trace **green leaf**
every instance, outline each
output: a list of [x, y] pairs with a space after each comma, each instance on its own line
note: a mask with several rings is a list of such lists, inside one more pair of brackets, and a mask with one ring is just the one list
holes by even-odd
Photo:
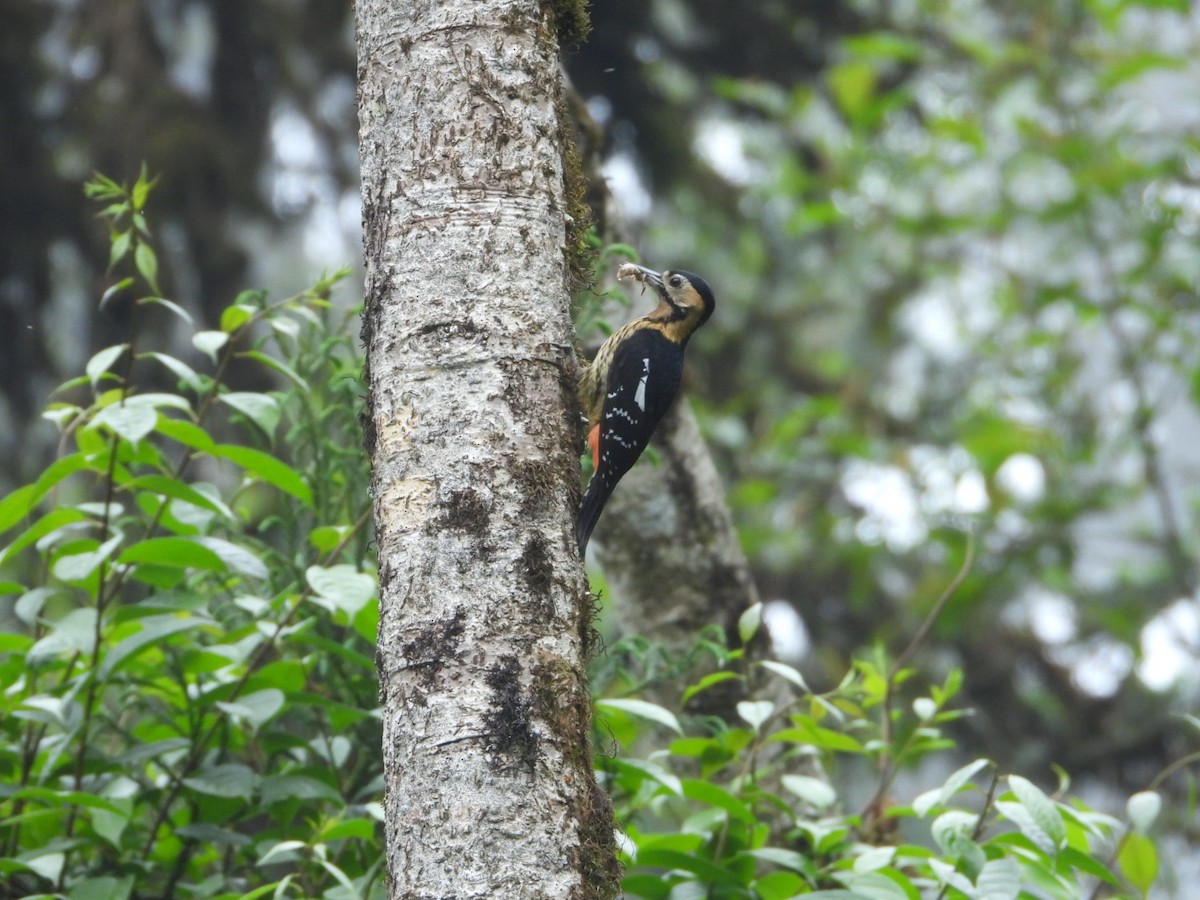
[[186, 364], [179, 360], [166, 354], [157, 352], [147, 352], [139, 355], [139, 358], [148, 358], [156, 360], [172, 372], [187, 389], [200, 393], [204, 388], [203, 382], [197, 372]]
[[[39, 695], [24, 698], [19, 707], [11, 712], [12, 718], [36, 721], [53, 727], [64, 732], [73, 731], [81, 718], [81, 708], [77, 701], [68, 701], [58, 697]], [[34, 787], [25, 789], [31, 791], [46, 791], [53, 794], [47, 789]], [[41, 645], [48, 641], [51, 636], [47, 636], [37, 643]], [[35, 665], [30, 662], [28, 653], [25, 661], [32, 669]]]
[[108, 265], [108, 269], [111, 270], [128, 254], [132, 240], [132, 232], [129, 230], [117, 234], [112, 238], [110, 248], [110, 256]]
[[681, 783], [684, 796], [688, 798], [725, 811], [734, 819], [753, 824], [755, 817], [751, 808], [724, 788], [712, 782], [698, 779], [683, 779]]
[[52, 570], [56, 578], [69, 582], [81, 582], [90, 578], [103, 563], [110, 558], [124, 539], [122, 535], [118, 534], [97, 547], [88, 551], [61, 556], [53, 563]]
[[[80, 509], [67, 507], [57, 507], [37, 520], [0, 551], [0, 563], [8, 560], [32, 544], [61, 528], [90, 519], [88, 515]], [[27, 496], [36, 496], [36, 489]]]
[[0, 532], [6, 531], [30, 513], [40, 498], [38, 494], [36, 485], [26, 485], [15, 490], [0, 500]]
[[343, 872], [341, 868], [335, 865], [327, 859], [318, 854], [315, 857], [317, 863], [334, 877], [343, 891], [343, 896], [350, 897], [360, 896], [358, 891], [348, 876]]
[[156, 410], [163, 407], [178, 409], [190, 415], [192, 411], [192, 406], [188, 400], [176, 393], [156, 392], [148, 392], [149, 393], [132, 394], [124, 398], [122, 402], [126, 405], [151, 408]]
[[808, 803], [820, 809], [831, 806], [837, 799], [836, 791], [826, 781], [810, 776], [791, 774], [781, 776], [781, 785], [791, 793]]
[[768, 670], [790, 682], [806, 694], [811, 692], [800, 672], [793, 667], [780, 662], [768, 660], [763, 660], [758, 663], [759, 666]]
[[79, 806], [91, 809], [100, 809], [119, 814], [122, 810], [113, 804], [112, 800], [84, 791], [59, 791], [44, 787], [30, 786], [20, 788], [10, 795], [12, 800], [32, 800], [51, 807]]
[[239, 292], [234, 300], [234, 304], [247, 307], [253, 310], [257, 310], [263, 308], [266, 302], [267, 296], [267, 291], [256, 289], [246, 289]]
[[368, 602], [352, 619], [352, 626], [359, 635], [372, 646], [377, 642], [378, 634], [379, 610], [379, 602], [378, 597], [372, 597]]
[[132, 814], [133, 802], [131, 798], [121, 799], [113, 802], [122, 809], [118, 812], [102, 809], [95, 809], [90, 811], [89, 815], [94, 829], [98, 835], [119, 851], [121, 837], [128, 825]]
[[1010, 857], [1006, 857], [999, 859], [993, 859], [984, 864], [976, 881], [978, 892], [978, 900], [1016, 900], [1020, 892], [1021, 884], [1021, 869], [1016, 860]]
[[148, 243], [140, 242], [135, 251], [135, 263], [138, 270], [152, 290], [156, 294], [162, 293], [157, 284], [158, 264], [156, 255], [153, 249]]
[[634, 699], [603, 698], [596, 701], [595, 705], [598, 710], [617, 710], [632, 716], [648, 720], [665, 726], [678, 734], [683, 734], [682, 729], [675, 715], [663, 707], [646, 701]]
[[281, 418], [281, 410], [278, 402], [272, 397], [266, 394], [254, 392], [228, 392], [220, 395], [219, 400], [246, 416], [269, 437], [273, 436]]
[[317, 550], [322, 553], [328, 553], [335, 549], [343, 539], [351, 530], [350, 526], [320, 526], [312, 530], [309, 535], [309, 542]]
[[101, 410], [88, 424], [89, 430], [104, 426], [135, 447], [139, 441], [154, 430], [158, 419], [158, 414], [152, 406], [148, 405], [126, 403], [110, 405]]
[[363, 818], [356, 818], [328, 823], [316, 836], [317, 841], [328, 842], [347, 839], [370, 840], [376, 836], [376, 824], [369, 819]]
[[874, 94], [876, 83], [876, 71], [870, 63], [859, 61], [852, 61], [839, 64], [827, 71], [827, 80], [830, 91], [839, 106], [851, 121], [857, 121], [861, 118]]
[[104, 174], [96, 172], [84, 183], [84, 190], [85, 196], [92, 199], [107, 200], [124, 197], [125, 193], [123, 187]]
[[[803, 878], [791, 872], [775, 871], [755, 880], [751, 886], [756, 896], [764, 900], [788, 900], [806, 892], [807, 885]], [[761, 851], [748, 851], [752, 853]]]
[[699, 856], [658, 848], [639, 848], [638, 863], [640, 867], [671, 869], [677, 869], [693, 873], [710, 884], [731, 887], [742, 887], [742, 879], [726, 868]]
[[1054, 844], [1055, 848], [1063, 846], [1066, 838], [1065, 827], [1061, 814], [1053, 802], [1033, 783], [1018, 775], [1010, 775], [1007, 780], [1013, 792], [1029, 812], [1038, 826]]
[[229, 335], [222, 331], [201, 331], [193, 335], [192, 342], [194, 347], [209, 356], [214, 363], [218, 360], [218, 353], [228, 340]]
[[70, 647], [83, 653], [91, 653], [95, 645], [97, 611], [89, 606], [70, 610], [53, 624], [51, 634], [64, 638]]
[[284, 376], [300, 389], [305, 391], [309, 390], [309, 385], [294, 369], [285, 363], [257, 350], [252, 350], [239, 354], [239, 357], [255, 360]]
[[[236, 898], [236, 900], [258, 900], [268, 894], [274, 892], [275, 897], [283, 897], [287, 896], [287, 889], [292, 877], [293, 876], [289, 875], [278, 882], [273, 882], [263, 885]], [[222, 900], [226, 900], [226, 896], [222, 895]]]
[[65, 854], [61, 852], [36, 852], [21, 860], [23, 864], [47, 880], [53, 883], [58, 881], [65, 863]]
[[[6, 530], [25, 517], [50, 490], [58, 482], [86, 466], [86, 458], [81, 454], [74, 454], [51, 464], [34, 485], [27, 485], [8, 495], [0, 505], [0, 525]], [[83, 522], [88, 516], [81, 510], [62, 507], [51, 510], [32, 524], [0, 550], [0, 564], [54, 531], [74, 522]]]
[[[872, 871], [868, 872], [854, 872], [846, 879], [847, 886], [853, 895], [864, 900], [910, 900], [910, 894], [894, 880], [883, 871]], [[911, 896], [914, 900], [918, 896], [914, 890]]]
[[845, 38], [842, 43], [843, 47], [850, 55], [866, 59], [891, 60], [906, 62], [912, 62], [920, 59], [924, 51], [924, 45], [918, 40], [887, 31], [878, 31]]
[[222, 561], [229, 570], [253, 578], [266, 579], [269, 574], [267, 567], [259, 557], [249, 550], [224, 539], [207, 536], [197, 536], [190, 539], [213, 551]]
[[749, 607], [738, 618], [738, 632], [740, 640], [744, 644], [749, 643], [757, 633], [762, 623], [762, 616], [763, 604], [759, 602]]
[[314, 592], [312, 600], [332, 612], [344, 611], [351, 619], [375, 596], [376, 589], [375, 580], [370, 576], [360, 572], [356, 567], [348, 564], [341, 564], [330, 567], [310, 566], [305, 573], [307, 582]]
[[647, 778], [661, 785], [676, 796], [683, 796], [683, 785], [681, 779], [654, 762], [629, 758], [625, 759], [617, 758], [609, 762], [615, 770], [633, 773], [636, 777], [643, 781]]
[[134, 885], [134, 876], [129, 875], [122, 878], [107, 876], [85, 878], [75, 882], [71, 887], [67, 895], [68, 900], [127, 900], [131, 895]]
[[342, 798], [336, 790], [324, 782], [310, 777], [298, 775], [280, 775], [263, 778], [261, 789], [261, 798], [264, 806], [269, 806], [282, 801], [299, 800], [325, 800], [341, 804]]
[[1067, 847], [1060, 851], [1057, 858], [1059, 863], [1073, 868], [1113, 885], [1117, 884], [1117, 879], [1107, 867], [1099, 861], [1089, 852], [1082, 852], [1071, 847]]
[[130, 345], [126, 343], [108, 347], [96, 353], [89, 359], [85, 367], [85, 371], [91, 383], [95, 387], [103, 374], [113, 365]]
[[292, 639], [295, 643], [313, 646], [324, 652], [337, 657], [358, 667], [365, 672], [376, 672], [375, 662], [371, 657], [344, 646], [325, 637], [309, 632], [299, 632]]
[[765, 847], [745, 851], [746, 855], [756, 859], [803, 873], [812, 873], [815, 865], [811, 859], [798, 852], [781, 848]]
[[258, 311], [256, 307], [236, 303], [225, 308], [221, 314], [220, 327], [222, 331], [231, 334], [239, 329], [249, 321]]
[[926, 816], [932, 808], [943, 805], [961, 789], [969, 784], [971, 779], [978, 771], [991, 764], [990, 760], [980, 758], [952, 773], [942, 786], [923, 793], [913, 800], [912, 807], [919, 816]]
[[690, 699], [707, 689], [717, 684], [732, 680], [743, 680], [742, 676], [732, 671], [725, 670], [709, 674], [695, 684], [688, 687], [683, 693], [681, 702], [686, 705]]
[[1145, 835], [1137, 833], [1129, 833], [1125, 838], [1118, 853], [1117, 864], [1122, 875], [1136, 888], [1144, 894], [1148, 893], [1157, 878], [1159, 865], [1157, 852], [1153, 841]]
[[215, 455], [229, 460], [263, 481], [295, 497], [308, 506], [312, 507], [312, 498], [310, 489], [296, 470], [268, 454], [244, 446], [229, 444], [216, 445], [213, 451]]
[[865, 751], [861, 743], [850, 735], [828, 729], [805, 722], [795, 727], [781, 730], [772, 734], [767, 740], [810, 745], [819, 749], [857, 753], [864, 753]]
[[227, 847], [247, 847], [255, 843], [251, 837], [229, 829], [206, 823], [201, 822], [179, 827], [174, 833], [182, 837], [193, 838], [206, 844]]
[[1016, 824], [1022, 835], [1030, 841], [1043, 853], [1049, 856], [1055, 855], [1056, 847], [1054, 842], [1037, 823], [1027, 807], [1020, 803], [1002, 800], [996, 800], [995, 804], [997, 811], [1006, 818]]
[[[192, 316], [183, 308], [178, 304], [165, 298], [154, 296], [149, 296], [141, 298], [137, 302], [138, 305], [158, 305], [167, 309], [186, 323], [189, 327], [194, 327], [195, 322]], [[132, 279], [125, 280], [132, 283]]]
[[136, 621], [137, 631], [122, 639], [105, 654], [99, 667], [99, 677], [105, 680], [125, 662], [133, 658], [148, 646], [159, 644], [168, 636], [209, 624], [205, 620], [193, 617], [181, 618], [174, 614], [146, 617]]
[[162, 434], [186, 446], [204, 453], [215, 453], [217, 446], [215, 442], [204, 429], [190, 422], [160, 416], [157, 423], [157, 430]]
[[191, 747], [192, 743], [187, 738], [169, 738], [142, 744], [134, 745], [131, 749], [114, 758], [116, 762], [130, 766], [136, 766], [148, 760], [157, 758], [165, 755], [176, 754]]
[[898, 848], [891, 846], [882, 846], [868, 849], [854, 859], [853, 867], [856, 872], [873, 871], [891, 865], [897, 854]]
[[35, 625], [47, 600], [60, 592], [54, 587], [39, 587], [31, 590], [21, 596], [14, 605], [14, 612], [18, 619], [27, 625], [31, 626]]
[[258, 858], [256, 865], [261, 866], [269, 862], [280, 863], [294, 860], [298, 858], [295, 852], [307, 846], [304, 841], [296, 840], [288, 840], [275, 843]]
[[130, 199], [133, 209], [140, 212], [144, 209], [146, 201], [153, 186], [157, 179], [151, 179], [148, 174], [147, 165], [143, 162], [137, 179], [130, 193]]
[[281, 335], [296, 341], [299, 337], [301, 329], [300, 324], [291, 318], [280, 316], [276, 316], [268, 319], [268, 323], [272, 330]]
[[183, 784], [199, 793], [226, 798], [239, 798], [250, 801], [261, 780], [248, 766], [235, 763], [229, 763], [204, 767], [195, 776], [183, 779]]
[[129, 489], [143, 491], [185, 502], [220, 515], [228, 520], [233, 521], [235, 517], [231, 509], [218, 497], [212, 497], [184, 482], [162, 475], [146, 475], [137, 477], [125, 483], [124, 487]]
[[282, 690], [271, 688], [246, 694], [231, 702], [216, 702], [216, 706], [227, 714], [245, 720], [256, 730], [275, 716], [283, 707], [286, 701], [286, 697]]
[[219, 554], [194, 537], [160, 537], [145, 539], [128, 547], [119, 557], [118, 562], [124, 564], [150, 563], [155, 565], [181, 569], [195, 569], [211, 571], [226, 571], [226, 563]]
[[751, 726], [753, 730], [757, 733], [761, 727], [770, 717], [775, 709], [775, 704], [767, 700], [759, 701], [741, 701], [736, 704], [738, 715]]

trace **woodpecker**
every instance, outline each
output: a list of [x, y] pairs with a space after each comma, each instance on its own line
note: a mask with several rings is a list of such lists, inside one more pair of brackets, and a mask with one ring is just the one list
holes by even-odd
[[642, 266], [625, 263], [618, 271], [618, 279], [633, 278], [657, 292], [660, 302], [652, 312], [623, 326], [609, 337], [579, 379], [578, 394], [588, 425], [588, 443], [592, 451], [594, 471], [583, 500], [576, 524], [576, 536], [581, 558], [604, 506], [619, 480], [635, 463], [677, 394], [683, 370], [684, 350], [692, 334], [710, 318], [716, 305], [711, 287], [698, 275], [677, 269], [658, 273]]

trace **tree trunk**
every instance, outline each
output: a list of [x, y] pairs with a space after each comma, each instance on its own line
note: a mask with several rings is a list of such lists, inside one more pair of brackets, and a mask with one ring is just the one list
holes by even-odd
[[357, 0], [360, 138], [367, 280], [364, 320], [370, 412], [364, 428], [372, 459], [381, 595], [378, 660], [384, 730], [385, 804], [391, 898], [608, 897], [618, 880], [608, 802], [593, 780], [589, 747], [590, 704], [584, 672], [592, 607], [571, 534], [579, 497], [577, 430], [574, 419], [572, 330], [565, 287], [563, 133], [558, 117], [560, 82], [553, 25], [536, 0]]

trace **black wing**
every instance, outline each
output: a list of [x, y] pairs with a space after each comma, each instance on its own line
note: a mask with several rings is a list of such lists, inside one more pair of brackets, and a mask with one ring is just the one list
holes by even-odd
[[581, 507], [576, 527], [576, 534], [581, 556], [604, 506], [619, 480], [632, 467], [647, 445], [655, 429], [677, 394], [683, 367], [683, 347], [665, 337], [656, 329], [644, 329], [633, 334], [616, 350], [608, 375], [599, 435], [599, 465], [590, 482]]

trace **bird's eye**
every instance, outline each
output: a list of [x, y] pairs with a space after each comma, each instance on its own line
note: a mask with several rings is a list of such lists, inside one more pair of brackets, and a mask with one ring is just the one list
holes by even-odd
[[677, 288], [681, 287], [683, 284], [683, 278], [678, 275], [674, 275], [669, 278], [669, 283], [672, 287]]

